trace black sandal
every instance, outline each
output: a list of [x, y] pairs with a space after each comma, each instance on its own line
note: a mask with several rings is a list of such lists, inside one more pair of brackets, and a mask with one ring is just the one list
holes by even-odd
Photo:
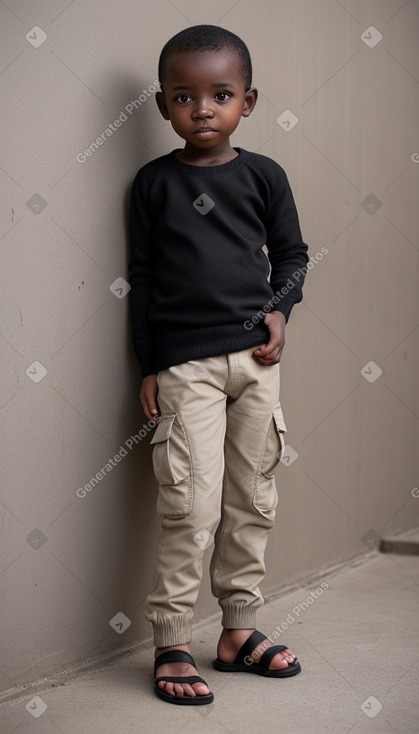
[[256, 674], [267, 677], [279, 678], [292, 676], [301, 672], [301, 667], [296, 657], [293, 664], [288, 664], [288, 668], [270, 670], [269, 665], [274, 656], [278, 653], [288, 649], [286, 645], [275, 645], [266, 649], [263, 653], [258, 662], [254, 661], [252, 655], [255, 648], [263, 641], [268, 638], [256, 629], [245, 642], [240, 649], [233, 663], [225, 663], [217, 657], [213, 662], [213, 666], [216, 670], [224, 672], [244, 672]]
[[[213, 693], [205, 694], [196, 694], [196, 696], [190, 696], [186, 695], [182, 696], [174, 695], [172, 696], [166, 693], [158, 687], [158, 683], [163, 680], [170, 682], [191, 684], [201, 682], [207, 685], [206, 681], [199, 676], [189, 676], [185, 677], [177, 676], [162, 676], [154, 679], [154, 684], [156, 695], [161, 699], [170, 703], [184, 705], [202, 705], [212, 703], [214, 699]], [[154, 676], [156, 675], [156, 671], [159, 666], [165, 663], [176, 662], [186, 662], [196, 667], [195, 661], [191, 655], [185, 651], [181, 650], [172, 650], [161, 654], [155, 659], [154, 666]]]

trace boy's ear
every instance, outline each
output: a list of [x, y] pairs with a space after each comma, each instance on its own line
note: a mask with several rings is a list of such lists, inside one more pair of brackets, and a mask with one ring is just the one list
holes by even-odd
[[163, 92], [157, 92], [156, 95], [156, 102], [160, 112], [162, 115], [164, 119], [168, 120], [170, 119], [168, 110], [166, 105], [165, 96]]
[[242, 113], [242, 117], [248, 117], [251, 113], [255, 107], [258, 96], [258, 92], [256, 88], [251, 88], [245, 95], [244, 103]]

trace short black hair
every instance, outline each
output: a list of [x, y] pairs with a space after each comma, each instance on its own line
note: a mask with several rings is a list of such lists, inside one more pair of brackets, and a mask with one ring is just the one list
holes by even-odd
[[250, 90], [252, 82], [252, 67], [250, 53], [245, 43], [235, 34], [221, 27], [212, 25], [195, 25], [187, 28], [179, 32], [168, 41], [163, 48], [160, 55], [158, 67], [158, 74], [161, 86], [163, 89], [163, 79], [166, 63], [168, 58], [172, 53], [201, 51], [199, 52], [212, 51], [221, 51], [224, 47], [236, 52], [242, 63], [242, 70], [245, 82], [246, 91]]

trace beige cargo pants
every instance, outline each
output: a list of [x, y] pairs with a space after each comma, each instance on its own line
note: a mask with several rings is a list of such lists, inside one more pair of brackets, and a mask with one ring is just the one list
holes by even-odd
[[152, 438], [154, 471], [159, 484], [157, 509], [162, 525], [154, 581], [145, 605], [145, 617], [152, 623], [155, 645], [161, 647], [191, 642], [191, 622], [202, 576], [203, 551], [213, 545], [210, 569], [212, 591], [222, 609], [222, 627], [242, 629], [256, 627], [256, 611], [264, 602], [258, 586], [265, 574], [264, 555], [268, 533], [273, 525], [278, 498], [274, 475], [284, 444], [283, 434], [286, 429], [279, 400], [280, 365], [263, 366], [252, 357], [254, 347], [242, 351], [188, 362], [159, 372], [158, 379], [161, 419]]

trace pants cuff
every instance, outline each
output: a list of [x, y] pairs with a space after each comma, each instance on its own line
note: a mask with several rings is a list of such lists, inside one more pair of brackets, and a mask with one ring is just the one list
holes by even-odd
[[[231, 629], [256, 629], [256, 614], [257, 608], [243, 602], [235, 603], [221, 602], [220, 605], [222, 608], [223, 613], [221, 623], [224, 628]], [[258, 607], [261, 605], [259, 600]]]
[[166, 615], [154, 614], [151, 620], [153, 628], [154, 641], [155, 647], [163, 647], [184, 644], [191, 642], [192, 638], [192, 612], [184, 614]]

